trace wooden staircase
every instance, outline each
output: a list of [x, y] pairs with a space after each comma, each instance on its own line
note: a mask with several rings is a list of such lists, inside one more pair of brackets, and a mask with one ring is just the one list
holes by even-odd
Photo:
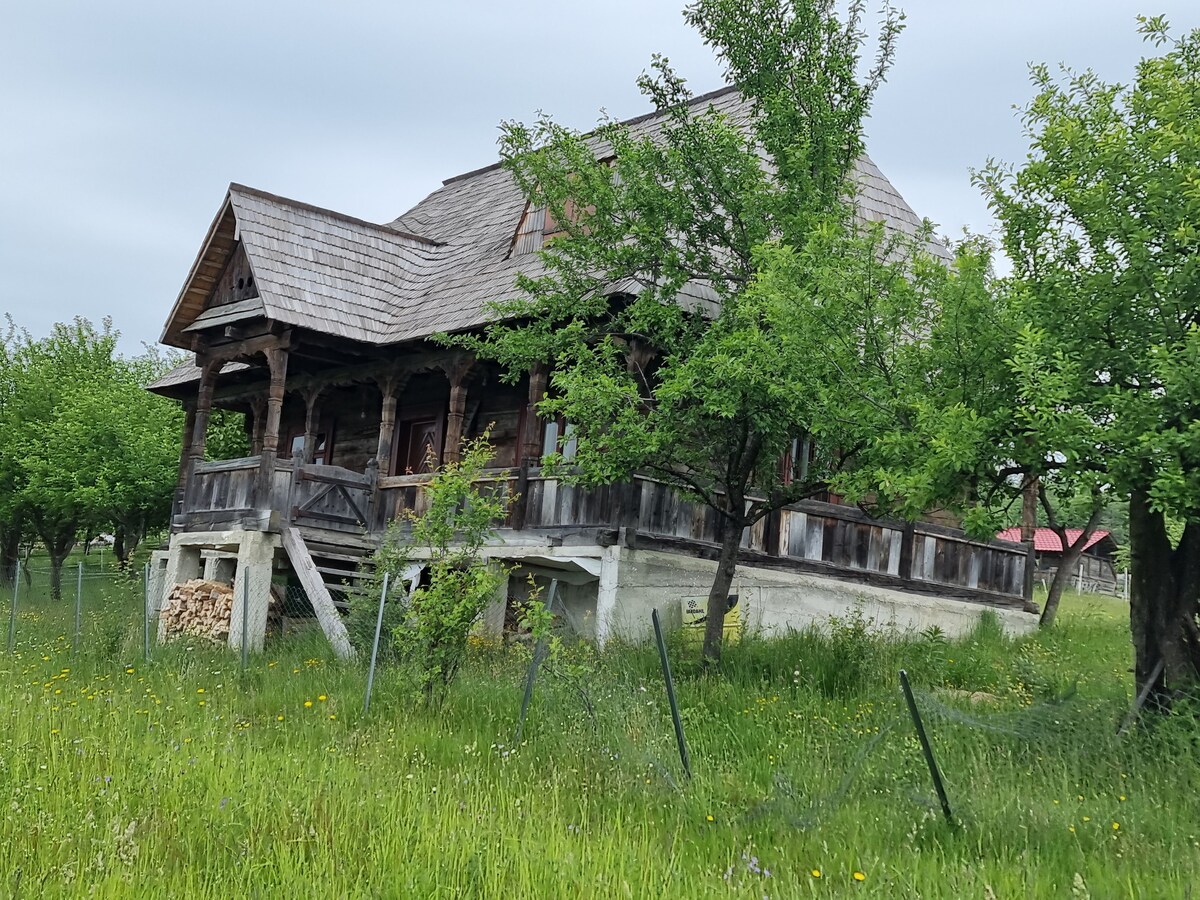
[[309, 536], [304, 538], [304, 542], [314, 563], [316, 570], [330, 595], [335, 608], [342, 614], [348, 613], [350, 608], [350, 595], [357, 590], [365, 589], [374, 572], [374, 562], [370, 554], [374, 550], [355, 545], [348, 545], [339, 539], [333, 543], [328, 537], [322, 539]]
[[363, 576], [358, 567], [375, 547], [373, 542], [350, 535], [339, 536], [334, 544], [328, 535], [315, 534], [302, 528], [285, 527], [282, 534], [284, 550], [312, 605], [319, 623], [339, 658], [348, 659], [356, 655], [341, 615], [349, 607], [345, 596]]

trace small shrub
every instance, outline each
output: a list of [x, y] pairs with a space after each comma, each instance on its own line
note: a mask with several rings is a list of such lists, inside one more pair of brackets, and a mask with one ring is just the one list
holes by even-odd
[[[460, 461], [442, 466], [425, 486], [427, 511], [392, 526], [377, 557], [376, 581], [387, 573], [393, 584], [412, 561], [419, 560], [428, 567], [428, 577], [402, 602], [393, 602], [388, 624], [392, 645], [397, 655], [413, 667], [420, 690], [427, 703], [437, 703], [455, 679], [467, 654], [469, 632], [509, 575], [506, 569], [481, 557], [481, 549], [493, 532], [493, 524], [504, 516], [509, 500], [507, 496], [480, 491], [478, 484], [492, 451], [487, 434], [463, 444]], [[373, 591], [378, 597], [381, 585]]]

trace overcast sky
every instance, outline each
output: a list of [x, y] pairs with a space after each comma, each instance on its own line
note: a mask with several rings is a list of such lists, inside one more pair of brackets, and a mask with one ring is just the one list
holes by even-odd
[[[499, 120], [532, 118], [540, 109], [580, 129], [594, 124], [602, 108], [622, 118], [648, 111], [633, 82], [656, 51], [666, 54], [698, 94], [722, 86], [720, 66], [682, 20], [679, 0], [366, 2], [362, 0], [174, 3], [123, 0], [19, 3], [8, 0], [0, 22], [0, 310], [37, 335], [76, 315], [113, 318], [129, 352], [156, 339], [230, 180], [374, 221], [391, 220], [452, 176], [494, 162]], [[1166, 13], [1177, 31], [1200, 27], [1197, 0], [1036, 0], [913, 0], [899, 4], [909, 16], [891, 75], [867, 124], [869, 153], [914, 208], [950, 235], [991, 229], [987, 210], [968, 176], [990, 157], [1019, 161], [1026, 149], [1012, 107], [1031, 98], [1026, 65], [1037, 60], [1095, 69], [1107, 79], [1129, 81], [1137, 58], [1153, 50], [1136, 35], [1136, 13]]]

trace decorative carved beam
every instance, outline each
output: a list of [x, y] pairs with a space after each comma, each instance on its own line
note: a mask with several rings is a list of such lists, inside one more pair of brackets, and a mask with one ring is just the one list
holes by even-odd
[[377, 380], [382, 396], [381, 418], [377, 453], [378, 471], [385, 474], [391, 474], [393, 447], [393, 438], [395, 427], [397, 399], [407, 383], [410, 374], [393, 372], [382, 376]]
[[265, 352], [271, 375], [271, 381], [266, 403], [265, 427], [263, 433], [259, 479], [259, 489], [258, 504], [264, 506], [268, 501], [277, 458], [282, 408], [285, 391], [288, 354], [286, 349], [274, 348]]
[[[305, 427], [303, 451], [303, 463], [311, 464], [315, 457], [318, 422], [317, 402], [325, 386], [312, 386], [301, 391], [306, 405]], [[326, 459], [327, 464], [330, 459]]]
[[260, 395], [250, 399], [251, 433], [251, 455], [258, 455], [262, 453], [266, 413], [266, 395]]
[[460, 459], [463, 433], [468, 382], [476, 360], [472, 357], [463, 357], [444, 367], [451, 388], [450, 392], [443, 462], [448, 463], [457, 463]]

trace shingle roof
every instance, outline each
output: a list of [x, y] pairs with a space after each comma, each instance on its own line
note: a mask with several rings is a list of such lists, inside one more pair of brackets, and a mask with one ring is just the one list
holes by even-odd
[[[509, 254], [527, 203], [508, 171], [496, 165], [453, 178], [391, 223], [379, 225], [235, 184], [213, 229], [230, 229], [221, 217], [231, 211], [257, 282], [264, 316], [277, 321], [369, 344], [390, 344], [483, 325], [491, 316], [488, 304], [514, 294], [517, 272], [536, 275], [542, 267], [538, 254]], [[857, 206], [862, 220], [882, 221], [904, 233], [915, 234], [922, 222], [868, 157], [859, 160]], [[183, 346], [182, 333], [202, 316], [221, 315], [196, 303], [202, 291], [189, 277], [162, 339]], [[732, 87], [697, 98], [695, 103], [709, 103], [737, 124], [749, 127], [752, 107]], [[650, 114], [626, 122], [636, 136], [651, 135], [662, 126], [663, 116]], [[228, 258], [229, 236], [221, 232], [223, 257], [192, 267], [212, 272]], [[697, 285], [696, 295], [706, 296], [706, 288]], [[940, 243], [930, 249], [947, 256]], [[605, 149], [595, 140], [598, 156]]]
[[[1040, 527], [1035, 530], [1034, 545], [1037, 552], [1063, 553], [1064, 549], [1059, 535], [1051, 529], [1046, 527]], [[1013, 527], [999, 532], [996, 536], [998, 540], [1021, 543], [1021, 531], [1020, 527]], [[1092, 533], [1083, 549], [1086, 551], [1110, 536], [1110, 532], [1106, 530], [1099, 530]], [[1068, 543], [1073, 546], [1082, 534], [1083, 529], [1069, 528], [1066, 531]]]

